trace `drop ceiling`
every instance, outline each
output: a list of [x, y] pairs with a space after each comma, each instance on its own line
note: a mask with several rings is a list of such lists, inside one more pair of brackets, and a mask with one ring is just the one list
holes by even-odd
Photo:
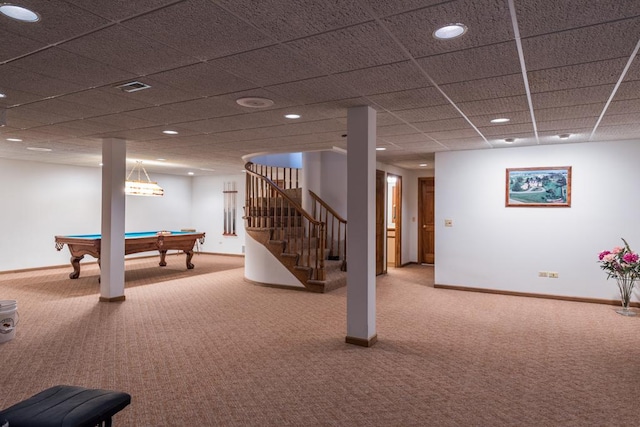
[[[615, 140], [640, 140], [640, 64], [636, 56], [640, 43], [640, 1], [582, 0], [306, 0], [111, 0], [16, 0], [12, 3], [35, 10], [43, 19], [31, 25], [0, 16], [0, 91], [8, 96], [0, 100], [7, 124], [0, 128], [0, 157], [4, 158], [98, 167], [103, 138], [126, 138], [128, 158], [145, 161], [147, 170], [166, 173], [203, 175], [237, 173], [243, 166], [242, 156], [254, 153], [306, 151], [347, 147], [347, 109], [366, 104], [377, 110], [378, 130], [378, 161], [410, 169], [432, 167], [435, 152]], [[462, 23], [469, 27], [465, 35], [445, 42], [431, 35], [441, 25]], [[241, 97], [263, 97], [275, 101], [268, 109], [248, 108], [235, 103]], [[151, 86], [147, 89], [126, 93], [117, 86], [134, 81]], [[508, 123], [492, 124], [490, 119], [508, 117]], [[287, 113], [301, 114], [300, 120], [285, 119]], [[178, 131], [177, 135], [162, 134], [167, 129]], [[47, 153], [26, 148], [51, 148]]]

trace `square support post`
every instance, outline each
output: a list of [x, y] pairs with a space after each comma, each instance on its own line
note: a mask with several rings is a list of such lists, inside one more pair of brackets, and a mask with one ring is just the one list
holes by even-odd
[[347, 150], [347, 189], [348, 193], [347, 212], [348, 222], [347, 235], [347, 257], [348, 261], [347, 284], [347, 330], [346, 343], [369, 347], [377, 341], [376, 322], [375, 231], [375, 181], [376, 159], [375, 153], [376, 139], [376, 111], [369, 106], [359, 106], [348, 109], [347, 126], [348, 131]]
[[121, 301], [125, 300], [124, 289], [125, 253], [125, 195], [124, 191], [126, 175], [126, 141], [120, 139], [111, 138], [102, 140], [102, 155], [103, 159], [102, 176], [101, 238], [100, 279], [100, 301]]

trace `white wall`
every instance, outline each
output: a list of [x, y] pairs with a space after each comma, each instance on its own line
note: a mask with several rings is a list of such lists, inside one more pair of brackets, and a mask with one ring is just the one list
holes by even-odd
[[[435, 281], [439, 284], [588, 298], [619, 299], [615, 281], [608, 280], [596, 261], [599, 251], [621, 244], [620, 238], [625, 237], [635, 251], [640, 249], [640, 229], [638, 222], [640, 195], [637, 186], [640, 181], [640, 141], [623, 141], [470, 151], [436, 153], [436, 258]], [[572, 200], [570, 208], [505, 207], [505, 168], [536, 166], [572, 166]], [[538, 278], [538, 271], [552, 271], [560, 273], [558, 279]], [[453, 228], [444, 227], [444, 219], [453, 219]]]
[[[55, 235], [100, 233], [101, 219], [101, 168], [85, 168], [34, 162], [0, 159], [0, 271], [5, 271], [68, 264], [70, 255], [66, 246], [59, 252], [55, 250], [54, 241]], [[191, 225], [191, 178], [157, 174], [151, 175], [165, 190], [165, 196], [161, 198], [126, 196], [126, 232], [184, 228]], [[96, 261], [88, 255], [84, 261]]]
[[347, 214], [347, 157], [344, 153], [333, 151], [323, 151], [321, 154], [321, 187], [318, 195], [339, 214], [348, 221]]
[[[205, 241], [201, 248], [202, 252], [229, 254], [244, 254], [245, 240], [245, 233], [243, 215], [243, 208], [245, 204], [245, 196], [246, 178], [244, 172], [236, 175], [221, 177], [217, 176], [193, 177], [192, 218], [193, 228], [206, 233]], [[236, 236], [224, 236], [224, 182], [235, 182], [237, 192], [236, 199]]]

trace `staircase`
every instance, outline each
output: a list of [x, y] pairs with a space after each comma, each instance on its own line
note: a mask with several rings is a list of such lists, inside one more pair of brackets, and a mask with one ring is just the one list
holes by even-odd
[[[316, 209], [317, 205], [326, 205], [313, 193], [315, 215], [307, 213], [302, 207], [302, 190], [299, 185], [299, 170], [292, 168], [279, 168], [247, 163], [245, 167], [247, 174], [245, 213], [245, 226], [247, 234], [270, 251], [279, 262], [293, 274], [308, 291], [321, 293], [330, 291], [346, 285], [346, 220], [338, 226], [329, 210], [321, 207]], [[328, 232], [327, 221], [331, 217], [331, 230], [341, 229], [341, 233]]]

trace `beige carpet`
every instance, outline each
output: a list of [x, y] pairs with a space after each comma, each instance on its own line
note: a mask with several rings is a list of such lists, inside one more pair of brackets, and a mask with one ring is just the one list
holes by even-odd
[[346, 345], [346, 287], [324, 295], [263, 287], [243, 281], [242, 258], [202, 255], [194, 257], [195, 270], [185, 271], [183, 256], [171, 256], [165, 269], [156, 267], [157, 259], [149, 258], [127, 262], [125, 303], [98, 303], [97, 266], [84, 267], [80, 280], [67, 279], [71, 267], [0, 275], [0, 299], [17, 299], [21, 318], [15, 339], [0, 345], [0, 409], [53, 385], [66, 384], [121, 390], [132, 394], [132, 404], [114, 417], [115, 426], [607, 426], [640, 426], [640, 318], [618, 316], [612, 306], [434, 289], [432, 267], [415, 265], [391, 271], [377, 280], [378, 342], [372, 349]]

